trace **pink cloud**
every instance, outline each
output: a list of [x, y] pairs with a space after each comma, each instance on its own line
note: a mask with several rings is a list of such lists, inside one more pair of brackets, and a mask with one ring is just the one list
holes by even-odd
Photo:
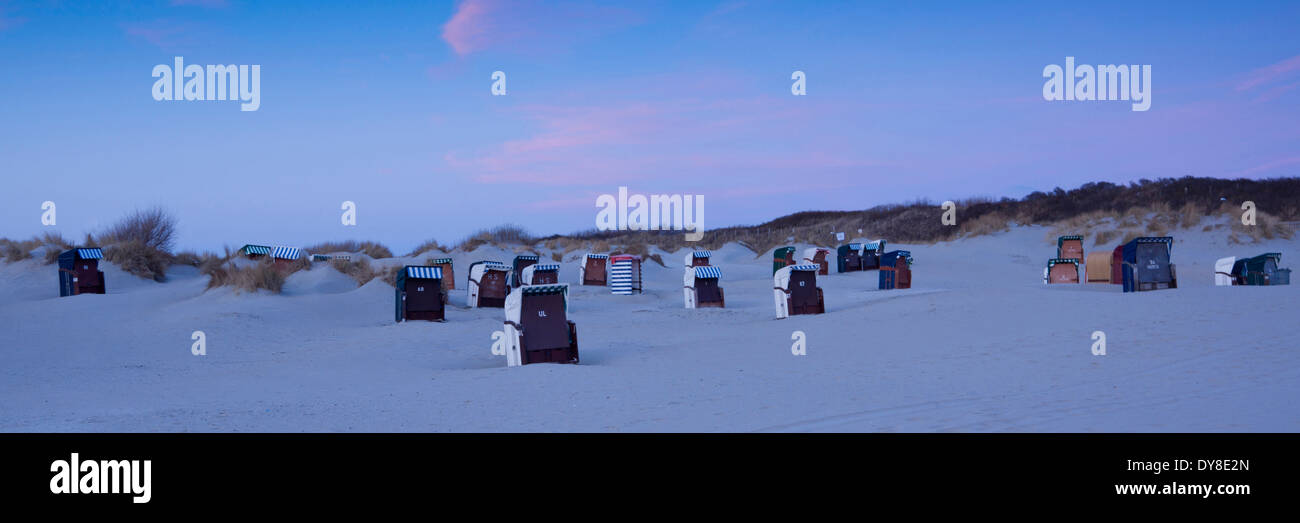
[[711, 173], [792, 173], [812, 170], [845, 170], [884, 165], [867, 159], [854, 147], [840, 147], [836, 138], [801, 131], [801, 126], [842, 108], [808, 106], [762, 97], [746, 99], [641, 101], [571, 106], [523, 106], [512, 109], [513, 115], [534, 124], [535, 131], [525, 137], [508, 140], [474, 151], [452, 151], [442, 157], [446, 166], [482, 183], [505, 183], [601, 185], [615, 179], [622, 183], [644, 180], [690, 179]]
[[1245, 79], [1236, 86], [1236, 91], [1245, 91], [1273, 81], [1290, 73], [1300, 71], [1300, 55], [1298, 55], [1264, 67], [1254, 70], [1247, 74]]
[[1300, 165], [1300, 156], [1293, 156], [1275, 160], [1253, 167], [1233, 173], [1232, 176], [1241, 177], [1250, 177], [1276, 170], [1276, 169], [1289, 166]]
[[575, 3], [554, 4], [525, 0], [461, 0], [453, 15], [443, 26], [442, 37], [460, 57], [491, 48], [506, 48], [526, 52], [545, 52], [568, 48], [580, 41], [598, 36], [638, 22], [640, 18], [628, 10], [599, 4]]
[[1266, 102], [1274, 100], [1286, 93], [1295, 89], [1300, 86], [1300, 81], [1288, 84], [1282, 85], [1271, 88], [1258, 96], [1255, 100], [1257, 102]]

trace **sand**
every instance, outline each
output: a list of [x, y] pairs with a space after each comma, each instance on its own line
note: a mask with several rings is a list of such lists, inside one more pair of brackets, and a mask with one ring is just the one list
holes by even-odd
[[[930, 245], [889, 245], [914, 252], [913, 289], [878, 291], [875, 271], [820, 276], [828, 313], [775, 320], [771, 292], [771, 253], [756, 254], [736, 244], [713, 252], [713, 264], [721, 268], [728, 309], [685, 310], [681, 294], [682, 252], [661, 253], [667, 268], [647, 261], [643, 296], [612, 296], [606, 288], [573, 286], [570, 317], [577, 324], [582, 364], [506, 367], [504, 356], [491, 355], [492, 333], [502, 328], [502, 309], [464, 309], [468, 263], [480, 259], [512, 260], [513, 253], [486, 246], [472, 253], [453, 253], [457, 280], [445, 323], [393, 323], [393, 287], [376, 280], [359, 287], [324, 263], [291, 276], [282, 295], [211, 290], [194, 268], [175, 267], [164, 284], [136, 278], [104, 262], [109, 294], [58, 298], [55, 268], [33, 260], [0, 265], [0, 431], [140, 432], [453, 431], [710, 431], [1037, 432], [1044, 431], [1163, 432], [1206, 431], [1300, 431], [1300, 287], [1214, 287], [1211, 268], [1218, 257], [1282, 251], [1284, 267], [1299, 259], [1296, 239], [1228, 246], [1222, 232], [1174, 231], [1179, 289], [1124, 295], [1118, 285], [1043, 286], [1042, 267], [1056, 252], [1043, 227], [1015, 227], [1009, 232]], [[575, 283], [579, 251], [564, 256], [561, 280]], [[206, 333], [206, 356], [191, 355], [191, 333]], [[807, 355], [791, 354], [793, 331], [806, 334]], [[1107, 355], [1092, 354], [1093, 331], [1106, 333]], [[418, 262], [396, 258], [379, 264]]]

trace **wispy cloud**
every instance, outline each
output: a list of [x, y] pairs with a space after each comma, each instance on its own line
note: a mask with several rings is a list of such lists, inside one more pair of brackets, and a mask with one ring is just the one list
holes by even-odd
[[453, 151], [442, 157], [447, 167], [481, 183], [517, 183], [551, 185], [600, 185], [614, 178], [622, 183], [641, 180], [687, 179], [738, 173], [760, 176], [764, 174], [848, 170], [881, 165], [854, 151], [837, 147], [819, 133], [799, 135], [798, 125], [829, 109], [804, 107], [765, 97], [714, 100], [676, 99], [567, 106], [533, 105], [511, 108], [503, 118], [515, 118], [535, 129], [530, 135], [471, 151]]
[[[1266, 174], [1276, 171], [1281, 168], [1293, 166], [1300, 166], [1300, 156], [1292, 156], [1290, 157], [1280, 158], [1257, 166], [1242, 170], [1232, 174], [1232, 176], [1239, 177], [1249, 177]], [[1281, 173], [1286, 174], [1295, 175], [1294, 169], [1291, 173]]]
[[522, 53], [549, 52], [568, 49], [580, 42], [637, 23], [641, 18], [629, 9], [585, 2], [545, 3], [528, 0], [461, 0], [453, 15], [443, 26], [442, 37], [460, 57], [488, 49], [507, 49]]
[[1289, 76], [1293, 73], [1300, 72], [1300, 55], [1298, 55], [1252, 71], [1246, 74], [1244, 79], [1236, 87], [1237, 91], [1247, 91], [1282, 78]]

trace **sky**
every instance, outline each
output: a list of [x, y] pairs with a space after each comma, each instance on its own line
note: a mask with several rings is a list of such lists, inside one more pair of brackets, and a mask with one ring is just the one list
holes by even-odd
[[[1011, 196], [1092, 182], [1194, 176], [1266, 178], [1300, 175], [1300, 2], [1086, 2], [884, 2], [652, 1], [257, 2], [238, 0], [90, 2], [0, 1], [0, 237], [23, 238], [53, 230], [75, 240], [138, 208], [162, 205], [179, 219], [180, 249], [212, 250], [249, 243], [304, 246], [327, 240], [374, 240], [403, 252], [430, 238], [451, 244], [487, 226], [517, 223], [538, 236], [594, 228], [598, 195], [618, 193], [704, 195], [706, 228], [756, 223], [803, 210], [856, 210], [880, 204]], [[242, 112], [238, 101], [155, 101], [153, 69], [180, 56], [188, 64], [260, 65], [260, 108]], [[1045, 66], [1064, 65], [1067, 56], [1077, 64], [1151, 65], [1151, 107], [1139, 113], [1126, 101], [1047, 101], [1043, 95]], [[343, 201], [356, 204], [356, 226], [342, 225]], [[56, 225], [41, 224], [45, 201], [56, 203]], [[494, 71], [505, 72], [505, 96], [492, 95]], [[805, 95], [792, 94], [792, 72], [804, 71]]]

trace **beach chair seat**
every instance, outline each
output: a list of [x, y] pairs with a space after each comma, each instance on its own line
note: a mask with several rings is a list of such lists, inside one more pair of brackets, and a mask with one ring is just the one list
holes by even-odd
[[821, 266], [809, 264], [801, 264], [781, 268], [773, 277], [774, 291], [774, 297], [776, 308], [776, 315], [778, 319], [785, 318], [792, 315], [811, 314], [820, 314], [825, 312], [823, 290], [816, 284], [816, 275]]
[[716, 267], [710, 266], [688, 267], [685, 272], [684, 279], [685, 307], [689, 308], [712, 307], [725, 308], [725, 296], [722, 288], [719, 284], [720, 278], [720, 270]]
[[578, 341], [575, 322], [567, 320], [567, 284], [529, 285], [511, 291], [505, 306], [505, 325], [507, 361], [509, 367], [538, 363], [579, 363]]

